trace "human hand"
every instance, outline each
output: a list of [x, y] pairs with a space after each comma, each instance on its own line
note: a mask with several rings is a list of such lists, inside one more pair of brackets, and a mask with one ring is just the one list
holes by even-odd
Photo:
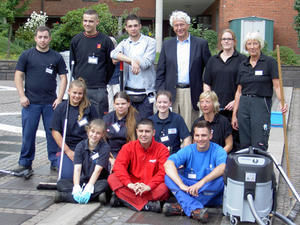
[[139, 183], [139, 187], [136, 192], [136, 195], [140, 195], [140, 197], [143, 193], [151, 190], [151, 187], [143, 183]]
[[132, 72], [135, 76], [136, 75], [140, 73], [140, 67], [138, 62], [134, 60], [131, 61]]
[[69, 158], [73, 161], [74, 161], [74, 155], [75, 155], [74, 151], [70, 150], [69, 151], [65, 151], [65, 153], [68, 157]]
[[52, 107], [54, 109], [61, 103], [62, 99], [58, 99], [58, 98], [53, 102]]
[[232, 111], [234, 106], [234, 102], [236, 102], [234, 100], [230, 102], [225, 106], [224, 110], [225, 109], [226, 110]]
[[21, 97], [20, 98], [20, 103], [22, 107], [28, 107], [26, 106], [30, 105], [30, 103], [29, 99], [25, 96]]
[[81, 189], [80, 185], [75, 185], [73, 186], [72, 195], [74, 200], [78, 203], [80, 203], [82, 191], [82, 187]]
[[281, 105], [280, 104], [280, 109], [283, 114], [287, 112], [288, 110], [288, 106], [285, 102], [283, 106]]
[[199, 189], [206, 183], [202, 180], [200, 180], [200, 181], [191, 186], [188, 187], [188, 191], [187, 191], [190, 195], [195, 196], [196, 196], [197, 198], [198, 194]]
[[233, 129], [238, 130], [238, 121], [236, 117], [237, 116], [232, 116], [232, 119], [231, 124]]
[[91, 195], [94, 191], [94, 185], [90, 184], [87, 184], [84, 189], [81, 195], [80, 199], [80, 203], [83, 204], [87, 204], [90, 199]]

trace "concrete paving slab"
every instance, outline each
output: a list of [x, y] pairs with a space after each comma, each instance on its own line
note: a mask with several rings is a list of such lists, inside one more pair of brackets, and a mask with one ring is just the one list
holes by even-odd
[[34, 190], [41, 180], [40, 177], [36, 176], [33, 174], [34, 175], [29, 178], [31, 179], [25, 180], [24, 178], [20, 177], [13, 179], [5, 183], [0, 185], [0, 189], [4, 189], [19, 190]]
[[0, 221], [2, 221], [1, 224], [10, 225], [17, 225], [21, 224], [32, 217], [32, 215], [20, 214], [14, 214], [14, 216], [13, 216], [9, 213], [0, 213]]
[[84, 220], [102, 206], [101, 205], [100, 203], [91, 203], [86, 205], [76, 204], [65, 204], [61, 207], [60, 208], [53, 212], [37, 224], [38, 225], [54, 225], [52, 224], [59, 225], [72, 225], [79, 224], [84, 221]]
[[23, 194], [25, 195], [19, 194], [15, 194], [11, 193], [9, 194], [5, 193], [0, 193], [0, 200], [1, 198], [0, 204], [0, 208], [20, 209], [29, 210], [41, 210], [46, 208], [50, 206], [53, 202], [53, 197], [49, 196], [35, 195]]

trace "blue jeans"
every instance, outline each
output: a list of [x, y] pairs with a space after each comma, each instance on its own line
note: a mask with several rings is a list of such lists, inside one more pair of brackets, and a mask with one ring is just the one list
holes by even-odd
[[[173, 181], [169, 176], [165, 175], [165, 184], [171, 191], [176, 198], [178, 203], [179, 203], [187, 216], [190, 216], [192, 211], [198, 209], [204, 208], [204, 206], [209, 205], [220, 205], [222, 202], [222, 195], [224, 187], [224, 182], [222, 176], [205, 184], [203, 187], [198, 190], [198, 196], [193, 196], [181, 190], [177, 184], [173, 182]], [[191, 186], [199, 181], [186, 178], [179, 174], [181, 179], [186, 186]]]
[[35, 152], [35, 146], [36, 132], [38, 128], [41, 114], [46, 135], [47, 144], [48, 158], [51, 162], [51, 166], [57, 166], [56, 153], [58, 147], [52, 136], [50, 128], [51, 123], [53, 114], [53, 109], [51, 104], [31, 104], [25, 108], [23, 106], [22, 113], [22, 146], [19, 161], [19, 165], [27, 167], [32, 165], [32, 161], [34, 160]]
[[91, 103], [92, 104], [93, 104], [96, 109], [99, 116], [102, 120], [102, 118], [108, 111], [108, 93], [105, 86], [105, 88], [99, 88], [91, 89], [87, 89], [87, 95]]
[[[74, 168], [73, 161], [64, 153], [62, 165], [61, 176], [62, 179], [71, 179], [72, 181]], [[60, 165], [61, 154], [57, 159], [58, 168]]]

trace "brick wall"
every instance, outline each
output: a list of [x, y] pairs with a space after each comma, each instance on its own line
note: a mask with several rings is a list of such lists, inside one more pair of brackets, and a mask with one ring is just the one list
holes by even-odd
[[222, 30], [229, 27], [229, 21], [238, 18], [255, 16], [273, 20], [274, 22], [274, 48], [278, 44], [282, 46], [287, 46], [295, 50], [299, 55], [300, 51], [297, 45], [298, 37], [296, 32], [294, 29], [294, 18], [297, 14], [297, 11], [294, 10], [294, 0], [217, 0], [203, 13], [213, 15], [213, 22], [217, 18], [216, 14], [217, 10], [219, 11], [218, 20], [215, 24], [218, 24], [218, 30]]
[[[138, 15], [142, 18], [152, 18], [155, 14], [155, 0], [135, 0], [132, 2], [118, 2], [115, 0], [99, 0], [96, 2], [89, 2], [81, 0], [57, 0], [53, 1], [49, 0], [44, 0], [44, 9], [43, 11], [47, 12], [47, 15], [56, 16], [63, 16], [69, 11], [76, 9], [90, 6], [95, 4], [106, 3], [109, 7], [110, 10], [114, 16], [120, 16], [126, 9], [129, 13], [133, 8], [139, 8]], [[41, 11], [41, 0], [32, 0], [30, 8], [27, 12], [28, 16], [33, 10], [37, 11]]]

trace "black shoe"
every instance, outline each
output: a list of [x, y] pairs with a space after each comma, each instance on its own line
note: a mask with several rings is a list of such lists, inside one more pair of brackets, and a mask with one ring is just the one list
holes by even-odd
[[52, 171], [53, 171], [57, 172], [58, 171], [58, 167], [56, 166], [52, 166], [51, 164], [50, 169]]
[[208, 215], [209, 217], [207, 210], [207, 208], [203, 208], [201, 209], [197, 209], [192, 211], [191, 216], [192, 218], [201, 222], [202, 223], [207, 223], [208, 221]]
[[111, 198], [110, 201], [110, 206], [113, 207], [120, 207], [122, 204], [121, 200], [114, 194], [116, 193], [113, 193]]
[[98, 197], [99, 202], [104, 205], [106, 205], [108, 201], [107, 200], [107, 196], [106, 192], [102, 192]]
[[180, 204], [178, 203], [165, 203], [163, 206], [162, 212], [166, 215], [164, 216], [180, 216], [184, 215], [183, 209], [182, 208]]
[[28, 166], [18, 165], [19, 166], [15, 169], [13, 171], [17, 173], [20, 172], [25, 171], [23, 170], [27, 170], [31, 171], [32, 170], [32, 166]]
[[143, 208], [144, 211], [150, 211], [159, 213], [161, 212], [161, 208], [160, 201], [149, 201]]

